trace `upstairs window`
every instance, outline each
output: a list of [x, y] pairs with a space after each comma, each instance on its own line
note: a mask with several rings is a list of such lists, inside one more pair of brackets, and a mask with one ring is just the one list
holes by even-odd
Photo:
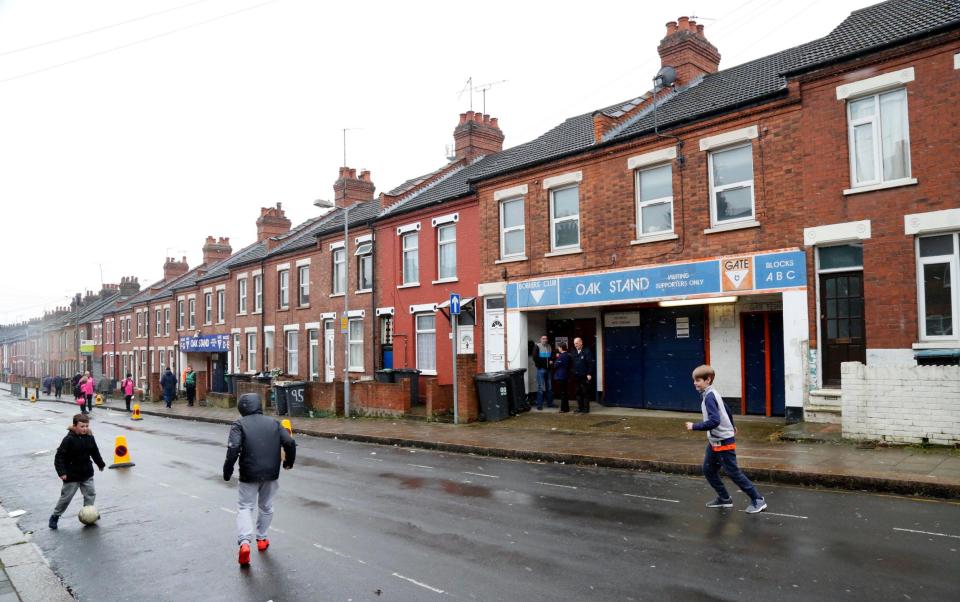
[[280, 308], [287, 308], [289, 305], [289, 270], [281, 270], [278, 273], [279, 286], [278, 284], [279, 294], [278, 300]]
[[438, 261], [438, 277], [440, 280], [449, 279], [455, 279], [457, 276], [457, 257], [456, 228], [455, 224], [440, 225], [437, 229]]
[[332, 293], [336, 295], [345, 293], [346, 287], [346, 250], [342, 247], [333, 250], [333, 268]]
[[410, 232], [402, 235], [403, 284], [407, 285], [419, 283], [418, 232]]
[[193, 330], [196, 326], [196, 299], [192, 298], [188, 300], [188, 319], [189, 329]]
[[636, 185], [638, 238], [648, 235], [674, 232], [673, 215], [672, 170], [671, 164], [666, 164], [636, 171]]
[[184, 300], [179, 300], [177, 303], [178, 312], [177, 323], [177, 330], [182, 330], [185, 325], [185, 304]]
[[500, 206], [500, 224], [501, 258], [523, 257], [525, 253], [525, 226], [524, 203], [523, 197], [501, 201]]
[[262, 275], [253, 275], [254, 293], [254, 312], [258, 313], [262, 312], [263, 306], [263, 279]]
[[211, 324], [213, 317], [213, 309], [212, 305], [213, 301], [213, 297], [212, 293], [204, 293], [204, 324]]
[[361, 242], [358, 246], [356, 251], [358, 272], [358, 291], [368, 291], [373, 289], [373, 261], [372, 248], [373, 246], [371, 242]]
[[709, 178], [711, 205], [711, 220], [713, 225], [717, 225], [754, 220], [754, 190], [752, 152], [752, 144], [740, 146], [709, 152]]
[[217, 291], [217, 321], [222, 324], [225, 320], [225, 295], [226, 291], [222, 289]]
[[552, 251], [574, 249], [579, 249], [580, 245], [579, 198], [579, 186], [575, 185], [556, 189], [550, 191], [551, 243]]
[[238, 313], [243, 314], [247, 314], [247, 282], [246, 278], [241, 278], [237, 280], [238, 288]]
[[879, 184], [911, 178], [906, 89], [901, 89], [891, 91], [850, 100], [847, 105], [848, 129], [850, 156], [851, 186], [855, 187]]
[[310, 286], [310, 280], [309, 265], [304, 265], [299, 267], [298, 268], [298, 290], [299, 288], [298, 304], [301, 306], [309, 305], [310, 301], [310, 296], [309, 292]]

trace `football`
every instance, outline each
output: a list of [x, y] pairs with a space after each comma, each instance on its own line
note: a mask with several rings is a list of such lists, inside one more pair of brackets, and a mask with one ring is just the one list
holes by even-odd
[[98, 520], [100, 516], [98, 511], [95, 506], [89, 505], [91, 506], [83, 506], [79, 512], [78, 515], [80, 522], [86, 525], [92, 525]]

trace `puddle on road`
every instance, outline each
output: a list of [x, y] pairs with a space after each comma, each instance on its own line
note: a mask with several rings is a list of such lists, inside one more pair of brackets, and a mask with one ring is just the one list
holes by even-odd
[[331, 504], [321, 501], [307, 498], [300, 496], [293, 496], [293, 499], [298, 503], [306, 508], [311, 509], [329, 508]]
[[430, 479], [422, 477], [413, 477], [389, 473], [379, 473], [378, 477], [397, 481], [400, 486], [405, 489], [421, 489], [426, 488], [439, 490], [449, 494], [462, 497], [489, 498], [493, 496], [492, 490], [486, 487], [452, 481], [445, 479]]
[[307, 466], [333, 469], [337, 468], [337, 466], [329, 462], [300, 454], [297, 454], [295, 461], [295, 466]]

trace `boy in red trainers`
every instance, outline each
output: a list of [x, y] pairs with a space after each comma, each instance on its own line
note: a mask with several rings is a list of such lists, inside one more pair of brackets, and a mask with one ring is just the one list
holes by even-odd
[[292, 469], [296, 453], [296, 444], [291, 435], [274, 419], [263, 415], [259, 395], [248, 393], [240, 396], [237, 406], [241, 416], [231, 427], [223, 473], [224, 481], [230, 481], [237, 458], [240, 464], [239, 474], [237, 525], [239, 549], [238, 561], [241, 566], [248, 566], [250, 562], [250, 544], [254, 534], [253, 510], [257, 505], [256, 535], [257, 549], [263, 553], [269, 546], [267, 534], [273, 515], [273, 498], [277, 491], [281, 460], [281, 448], [284, 452], [283, 469]]

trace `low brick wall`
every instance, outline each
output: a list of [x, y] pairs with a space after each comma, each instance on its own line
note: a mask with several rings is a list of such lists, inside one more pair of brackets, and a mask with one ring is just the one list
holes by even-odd
[[202, 404], [209, 407], [228, 408], [237, 407], [236, 398], [229, 393], [211, 392], [207, 394], [206, 398]]
[[272, 407], [271, 398], [271, 388], [269, 385], [252, 382], [242, 382], [237, 384], [237, 390], [236, 395], [238, 400], [241, 395], [248, 393], [257, 393], [260, 397], [262, 406], [263, 408]]
[[452, 415], [453, 411], [453, 389], [452, 385], [440, 385], [436, 377], [429, 377], [425, 379], [421, 377], [422, 387], [425, 391], [426, 416], [429, 417]]
[[927, 443], [943, 445], [957, 445], [960, 441], [960, 366], [865, 366], [858, 362], [842, 363], [842, 432], [844, 438], [862, 440], [880, 440], [901, 443]]

